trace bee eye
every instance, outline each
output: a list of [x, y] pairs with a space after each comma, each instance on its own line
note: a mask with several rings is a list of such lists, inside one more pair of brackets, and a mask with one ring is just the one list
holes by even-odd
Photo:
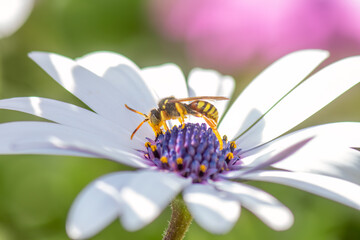
[[158, 125], [161, 121], [161, 117], [160, 112], [155, 109], [152, 109], [150, 113], [150, 122], [155, 125]]

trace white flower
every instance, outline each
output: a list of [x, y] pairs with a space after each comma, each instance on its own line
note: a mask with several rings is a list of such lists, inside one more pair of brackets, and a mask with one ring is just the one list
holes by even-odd
[[[360, 147], [360, 122], [341, 122], [317, 126], [280, 136], [300, 123], [357, 83], [360, 78], [360, 57], [351, 57], [335, 63], [314, 74], [300, 84], [328, 55], [324, 50], [306, 50], [292, 53], [274, 63], [257, 77], [236, 100], [218, 126], [219, 132], [234, 140], [238, 148], [224, 140], [224, 151], [217, 150], [212, 131], [204, 131], [205, 125], [187, 124], [184, 129], [175, 127], [169, 136], [174, 139], [189, 132], [189, 138], [179, 143], [176, 152], [165, 137], [154, 140], [154, 133], [148, 124], [143, 125], [131, 141], [130, 135], [143, 118], [125, 108], [124, 103], [145, 114], [155, 106], [159, 100], [172, 95], [178, 98], [193, 96], [231, 96], [234, 86], [233, 79], [210, 70], [195, 69], [190, 73], [187, 85], [181, 70], [173, 64], [141, 69], [124, 56], [108, 52], [92, 53], [74, 61], [56, 54], [35, 52], [30, 54], [31, 58], [59, 83], [91, 108], [94, 112], [63, 102], [37, 97], [5, 99], [0, 101], [0, 108], [26, 112], [48, 119], [53, 122], [12, 122], [0, 124], [0, 154], [53, 154], [105, 158], [140, 169], [136, 171], [117, 172], [106, 175], [94, 181], [79, 194], [70, 211], [67, 223], [67, 232], [72, 239], [88, 238], [99, 232], [116, 218], [120, 218], [124, 228], [131, 231], [139, 229], [154, 220], [176, 195], [182, 192], [183, 199], [197, 223], [210, 232], [219, 234], [228, 232], [239, 218], [241, 206], [247, 208], [272, 229], [286, 230], [293, 224], [293, 216], [289, 209], [268, 193], [246, 184], [248, 180], [275, 182], [304, 190], [328, 198], [359, 210], [360, 206], [359, 152], [352, 147]], [[209, 143], [199, 143], [191, 150], [184, 145], [196, 136]], [[220, 114], [224, 112], [227, 102], [223, 100], [216, 105]], [[166, 162], [158, 161], [162, 156], [166, 156]], [[145, 148], [146, 138], [151, 138]], [[186, 121], [198, 121], [197, 117]], [[181, 162], [173, 160], [180, 156]], [[198, 145], [205, 149], [199, 150]]]
[[0, 38], [9, 36], [19, 29], [23, 24], [26, 20], [30, 14], [34, 4], [34, 0], [0, 0]]

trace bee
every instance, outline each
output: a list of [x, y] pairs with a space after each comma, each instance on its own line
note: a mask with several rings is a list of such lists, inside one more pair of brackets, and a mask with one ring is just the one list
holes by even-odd
[[[138, 126], [133, 132], [130, 138], [132, 139], [134, 135], [141, 126], [147, 121], [154, 131], [156, 137], [163, 133], [161, 126], [166, 130], [164, 131], [169, 131], [166, 121], [169, 120], [175, 119], [179, 120], [180, 124], [184, 124], [186, 116], [189, 115], [203, 118], [213, 131], [219, 142], [221, 151], [223, 143], [217, 128], [218, 116], [218, 112], [215, 106], [210, 103], [202, 100], [229, 100], [225, 97], [215, 96], [206, 96], [177, 99], [172, 96], [165, 98], [161, 99], [158, 104], [158, 108], [151, 109], [148, 115], [147, 115], [131, 108], [125, 104], [125, 107], [129, 110], [139, 114], [145, 117], [145, 118]], [[190, 101], [192, 102], [188, 104], [183, 102], [188, 102]]]

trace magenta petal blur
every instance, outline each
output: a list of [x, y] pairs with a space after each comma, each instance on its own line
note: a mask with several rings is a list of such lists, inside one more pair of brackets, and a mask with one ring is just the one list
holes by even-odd
[[153, 0], [154, 3], [151, 10], [157, 26], [165, 37], [177, 41], [184, 42], [187, 48], [188, 55], [195, 64], [206, 67], [210, 67], [224, 71], [233, 72], [246, 67], [253, 62], [267, 64], [288, 53], [299, 49], [316, 48], [331, 50], [333, 56], [343, 57], [360, 52], [360, 3], [356, 0], [278, 0], [274, 1], [258, 0], [253, 1], [239, 0]]

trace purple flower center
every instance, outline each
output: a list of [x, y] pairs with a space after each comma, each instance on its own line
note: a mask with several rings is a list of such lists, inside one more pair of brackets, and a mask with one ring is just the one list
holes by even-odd
[[215, 180], [219, 179], [219, 174], [228, 171], [236, 170], [241, 167], [241, 163], [240, 149], [236, 149], [236, 143], [228, 141], [226, 136], [223, 137], [223, 149], [219, 150], [219, 143], [211, 128], [208, 128], [206, 124], [199, 125], [199, 124], [188, 123], [182, 126], [174, 126], [171, 131], [160, 135], [154, 140], [147, 138], [148, 141], [145, 145], [147, 151], [141, 151], [151, 167], [153, 166], [161, 170], [165, 170], [177, 173], [186, 178], [192, 178], [194, 183], [199, 183], [207, 181], [208, 179]]

